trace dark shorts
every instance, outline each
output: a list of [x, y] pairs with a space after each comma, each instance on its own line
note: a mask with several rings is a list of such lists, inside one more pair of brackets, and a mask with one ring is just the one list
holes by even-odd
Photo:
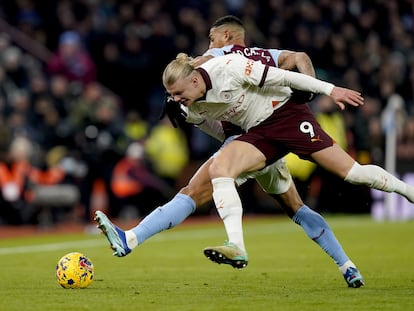
[[235, 139], [247, 142], [253, 145], [265, 155], [267, 164], [269, 164], [281, 158], [290, 152], [294, 153], [304, 159], [310, 159], [311, 154], [326, 148], [332, 146], [334, 142], [332, 138], [321, 128], [312, 112], [307, 104], [297, 104], [290, 102], [278, 109], [267, 119], [258, 125], [252, 128], [246, 133]]

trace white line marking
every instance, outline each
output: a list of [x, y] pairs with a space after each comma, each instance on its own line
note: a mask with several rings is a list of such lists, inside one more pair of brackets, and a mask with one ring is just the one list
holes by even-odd
[[[93, 239], [44, 244], [9, 247], [0, 248], [0, 256], [21, 253], [32, 253], [58, 250], [72, 248], [85, 248], [109, 246], [109, 244], [105, 237], [101, 234], [100, 238]], [[156, 242], [182, 240], [192, 240], [202, 238], [214, 239], [222, 236], [224, 241], [226, 234], [223, 228], [216, 227], [210, 228], [204, 228], [198, 229], [193, 227], [188, 230], [178, 230], [164, 231], [150, 238], [149, 242], [153, 243]], [[245, 227], [245, 235], [250, 237], [261, 234], [277, 234], [283, 232], [296, 232], [301, 230], [299, 226], [295, 226], [290, 222], [280, 222], [272, 224], [265, 223], [263, 224], [252, 224], [247, 223]], [[336, 228], [359, 226], [358, 219], [345, 221], [334, 219], [329, 219], [334, 223], [333, 227]], [[377, 224], [371, 223], [365, 221], [364, 224], [366, 225], [370, 224], [374, 226]], [[188, 234], [190, 230], [192, 234]]]
[[0, 248], [0, 255], [5, 255], [21, 253], [33, 253], [45, 251], [54, 251], [62, 249], [70, 248], [95, 247], [101, 246], [108, 243], [105, 239], [99, 240], [95, 239], [93, 240], [88, 240], [76, 241], [57, 243], [34, 245], [19, 246], [15, 247]]
[[[109, 243], [104, 235], [99, 235], [99, 238], [94, 239], [71, 241], [56, 243], [17, 246], [0, 248], [0, 256], [3, 255], [33, 253], [74, 248], [88, 248], [105, 246], [109, 247]], [[153, 243], [155, 242], [193, 240], [208, 237], [208, 239], [214, 239], [222, 237], [224, 242], [226, 235], [224, 228], [199, 229], [195, 228], [192, 228], [188, 230], [178, 230], [164, 231], [150, 238], [149, 242]], [[249, 236], [253, 236], [257, 234], [262, 234], [265, 232], [270, 234], [276, 231], [279, 232], [282, 230], [282, 226], [278, 226], [263, 224], [249, 232]], [[285, 226], [285, 228], [289, 228], [289, 231], [293, 229], [299, 230], [297, 228], [289, 223], [290, 226]], [[190, 230], [192, 234], [188, 234]]]

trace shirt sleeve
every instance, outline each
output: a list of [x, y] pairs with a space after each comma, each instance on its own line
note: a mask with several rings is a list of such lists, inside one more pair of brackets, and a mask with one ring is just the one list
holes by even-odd
[[260, 61], [256, 61], [240, 56], [233, 55], [231, 58], [225, 59], [224, 68], [227, 72], [227, 68], [228, 68], [234, 81], [240, 85], [246, 83], [260, 87], [267, 86], [278, 86], [295, 88], [296, 89], [321, 94], [330, 95], [334, 86], [333, 84], [317, 79], [307, 75], [274, 67], [263, 65]]
[[282, 86], [320, 94], [330, 95], [334, 86], [332, 83], [326, 82], [307, 75], [292, 71], [264, 65], [259, 62], [252, 62], [250, 59], [245, 62], [245, 69], [244, 69], [247, 80], [260, 87], [265, 86]]
[[195, 112], [187, 107], [183, 105], [182, 104], [182, 109], [186, 114], [187, 116], [185, 121], [194, 125], [199, 125], [205, 122], [206, 120], [206, 119], [196, 112]]
[[[291, 71], [275, 68], [270, 68], [268, 73], [268, 77], [272, 76], [274, 70], [280, 71], [280, 73], [277, 73], [278, 79], [281, 78], [280, 82], [282, 86], [287, 86], [299, 90], [328, 95], [329, 96], [334, 88], [334, 84], [317, 79], [307, 75]], [[268, 79], [264, 84], [267, 84]]]
[[186, 117], [186, 122], [192, 124], [208, 135], [222, 142], [224, 141], [225, 137], [225, 135], [222, 124], [220, 121], [216, 120], [212, 120], [206, 119], [202, 117], [198, 114], [192, 111], [186, 107], [182, 105], [182, 109], [186, 112], [187, 118]]
[[200, 124], [196, 126], [198, 128], [208, 135], [222, 142], [224, 141], [225, 137], [225, 136], [221, 122], [216, 120], [206, 120]]
[[269, 52], [272, 57], [275, 64], [275, 67], [279, 68], [279, 60], [278, 62], [279, 57], [282, 52], [282, 50], [274, 49], [268, 49]]

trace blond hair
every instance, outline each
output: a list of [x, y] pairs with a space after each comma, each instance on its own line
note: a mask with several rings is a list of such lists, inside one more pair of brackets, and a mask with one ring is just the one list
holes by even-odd
[[193, 72], [195, 68], [193, 64], [194, 59], [185, 53], [179, 53], [174, 60], [169, 63], [164, 70], [162, 77], [164, 87], [167, 87], [175, 83], [177, 80], [182, 79], [187, 77]]

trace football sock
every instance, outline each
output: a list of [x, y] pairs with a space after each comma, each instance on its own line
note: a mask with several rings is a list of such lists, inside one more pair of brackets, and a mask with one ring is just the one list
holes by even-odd
[[138, 240], [135, 234], [132, 230], [129, 230], [125, 231], [125, 237], [126, 243], [129, 249], [134, 249], [138, 244]]
[[350, 260], [348, 260], [348, 261], [344, 263], [344, 264], [339, 267], [339, 271], [340, 270], [342, 274], [345, 274], [347, 269], [350, 267], [352, 267], [356, 268], [355, 264]]
[[232, 178], [221, 177], [212, 179], [213, 191], [213, 199], [219, 215], [223, 221], [228, 237], [228, 241], [233, 243], [238, 246], [241, 250], [245, 251], [245, 247], [242, 226], [242, 215], [243, 213], [241, 201], [235, 185], [235, 180]]
[[388, 172], [382, 168], [378, 166], [374, 165], [360, 165], [356, 161], [350, 170], [344, 180], [350, 183], [360, 185], [360, 184], [370, 186], [368, 187], [387, 192], [395, 192], [406, 197], [409, 202], [414, 203], [414, 187], [405, 183]]
[[311, 209], [305, 205], [303, 205], [292, 218], [293, 221], [301, 226], [309, 237], [319, 245], [335, 262], [339, 267], [346, 263], [349, 259], [327, 223], [322, 216]]
[[173, 199], [162, 206], [158, 207], [148, 215], [135, 227], [125, 232], [128, 247], [132, 249], [136, 246], [143, 243], [146, 240], [152, 236], [160, 232], [174, 227], [179, 224], [195, 211], [196, 208], [195, 203], [192, 198], [184, 194], [178, 193]]

